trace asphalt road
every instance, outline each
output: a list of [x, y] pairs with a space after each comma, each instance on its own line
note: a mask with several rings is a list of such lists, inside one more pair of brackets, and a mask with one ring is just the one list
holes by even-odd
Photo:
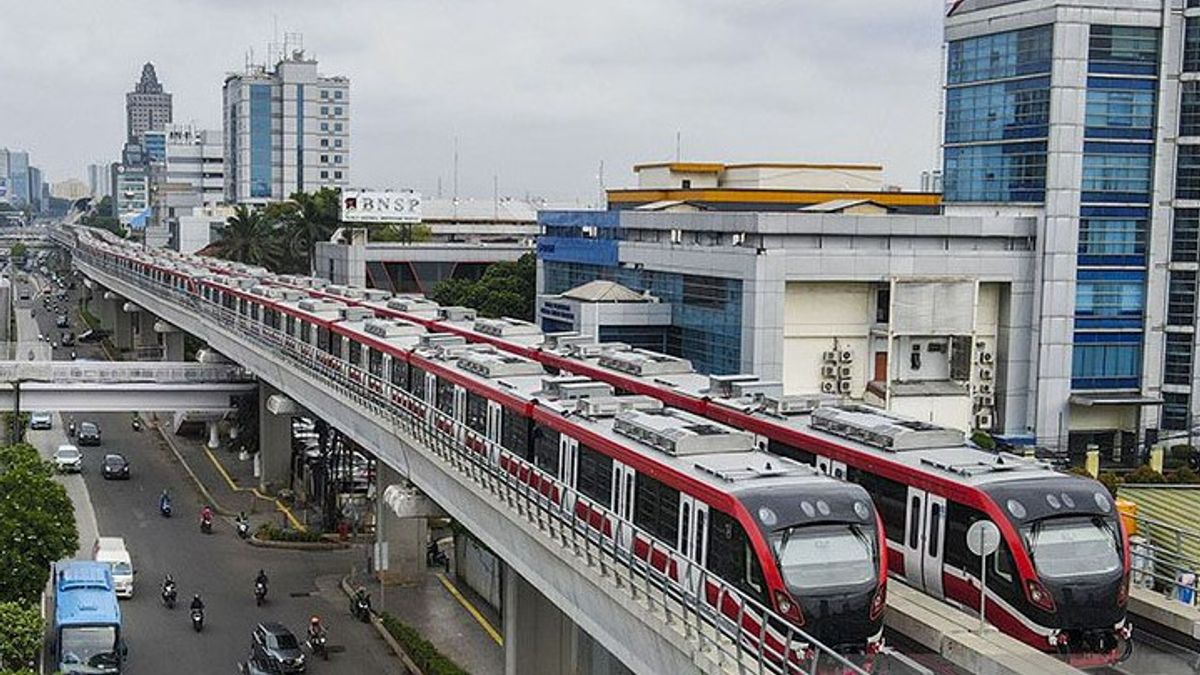
[[[103, 445], [81, 449], [85, 457], [82, 485], [74, 485], [73, 495], [79, 495], [84, 487], [94, 509], [99, 535], [124, 537], [137, 570], [135, 598], [120, 601], [129, 656], [125, 672], [134, 675], [173, 673], [233, 673], [248, 653], [252, 628], [259, 621], [280, 621], [301, 637], [311, 614], [321, 615], [329, 631], [332, 659], [310, 665], [309, 673], [405, 673], [372, 628], [350, 618], [348, 601], [336, 584], [363, 555], [359, 551], [307, 552], [255, 548], [238, 539], [231, 525], [219, 518], [213, 535], [200, 534], [198, 523], [201, 500], [174, 457], [154, 430], [132, 431], [129, 413], [73, 414], [76, 421], [96, 421], [102, 429]], [[122, 452], [130, 461], [133, 475], [130, 481], [106, 481], [100, 475], [100, 462], [106, 452]], [[45, 451], [66, 441], [62, 418], [56, 417], [54, 430], [30, 433], [29, 439]], [[200, 593], [206, 605], [206, 622], [202, 634], [193, 632], [186, 606], [193, 593]], [[162, 606], [159, 596], [161, 580], [170, 571], [178, 584], [180, 603], [173, 611]], [[267, 603], [257, 608], [253, 595], [253, 582], [258, 570], [264, 568], [271, 580]], [[166, 520], [157, 513], [158, 494], [166, 487], [174, 497], [175, 517]], [[48, 335], [56, 334], [54, 312], [46, 312], [36, 301], [38, 327]], [[80, 358], [103, 358], [97, 346], [80, 347]], [[55, 350], [55, 358], [65, 358], [71, 348]], [[72, 331], [83, 332], [72, 311]], [[27, 321], [28, 309], [19, 309], [21, 322]], [[91, 542], [80, 542], [83, 551], [90, 551]], [[32, 325], [25, 324], [23, 333], [32, 333]]]

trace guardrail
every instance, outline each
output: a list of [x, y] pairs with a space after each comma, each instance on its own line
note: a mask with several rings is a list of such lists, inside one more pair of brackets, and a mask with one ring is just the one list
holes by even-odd
[[184, 384], [240, 383], [253, 382], [253, 376], [239, 366], [220, 364], [171, 363], [157, 364], [146, 362], [90, 362], [12, 361], [0, 363], [0, 382], [22, 381], [26, 382], [81, 383], [109, 384], [116, 383]]
[[[427, 448], [445, 469], [465, 477], [487, 493], [515, 519], [525, 520], [543, 534], [546, 546], [556, 546], [670, 625], [679, 625], [685, 638], [703, 652], [712, 655], [720, 668], [744, 675], [816, 673], [832, 666], [865, 675], [865, 671], [751, 597], [655, 540], [653, 536], [519, 458], [511, 459], [539, 478], [539, 488], [487, 460], [490, 453], [478, 453], [457, 440], [467, 428], [405, 391], [363, 369], [339, 361], [336, 367], [321, 362], [316, 347], [215, 304], [124, 270], [83, 250], [75, 251], [77, 259], [159, 297], [171, 299], [192, 310], [207, 328], [244, 343], [248, 339], [273, 357], [298, 366], [297, 373], [351, 403], [412, 446]], [[605, 514], [613, 525], [613, 537], [604, 536], [572, 506], [568, 508], [545, 493], [547, 484]], [[663, 555], [678, 562], [679, 580], [649, 562]], [[636, 534], [651, 544], [645, 560], [620, 542], [631, 541]]]
[[1138, 524], [1138, 534], [1131, 538], [1132, 575], [1130, 585], [1170, 594], [1176, 601], [1193, 607], [1200, 606], [1200, 559], [1186, 549], [1200, 545], [1200, 531], [1186, 529], [1148, 517], [1138, 515], [1126, 516]]

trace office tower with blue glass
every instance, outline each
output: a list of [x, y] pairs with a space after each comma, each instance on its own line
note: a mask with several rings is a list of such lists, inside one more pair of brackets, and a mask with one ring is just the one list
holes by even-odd
[[251, 65], [242, 73], [227, 75], [223, 89], [223, 114], [225, 185], [225, 199], [231, 203], [261, 203], [284, 200], [297, 191], [312, 192], [324, 187], [347, 187], [350, 179], [350, 83], [347, 77], [318, 75], [317, 60], [306, 56], [302, 50], [294, 50], [270, 68], [260, 65]]
[[946, 53], [944, 149], [944, 198], [947, 214], [980, 213], [1038, 218], [1034, 309], [1029, 356], [1027, 427], [1041, 444], [1081, 451], [1095, 444], [1109, 460], [1126, 461], [1149, 443], [1188, 436], [1199, 401], [1195, 395], [1197, 239], [1200, 210], [1200, 4], [1200, 0], [962, 0], [950, 7], [945, 22]]

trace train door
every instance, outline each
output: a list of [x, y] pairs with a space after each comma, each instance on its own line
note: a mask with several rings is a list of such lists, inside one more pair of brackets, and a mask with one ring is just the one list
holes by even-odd
[[466, 427], [466, 391], [464, 387], [459, 385], [454, 385], [453, 405], [452, 407], [454, 420], [455, 436], [461, 443], [463, 441]]
[[942, 569], [946, 515], [946, 502], [944, 498], [909, 486], [907, 499], [905, 535], [903, 544], [906, 580], [912, 585], [936, 597], [943, 597]]
[[816, 465], [819, 471], [825, 474], [840, 479], [845, 479], [846, 475], [846, 466], [844, 462], [835, 461], [826, 456], [816, 455]]
[[430, 422], [435, 419], [436, 407], [437, 385], [437, 377], [432, 373], [427, 372], [423, 374], [425, 378], [424, 399], [426, 414], [426, 420]]
[[708, 510], [707, 504], [688, 495], [680, 494], [680, 507], [677, 549], [686, 561], [681, 561], [681, 579], [689, 591], [695, 591], [700, 578], [700, 571], [705, 567], [707, 550]]
[[[613, 464], [614, 478], [612, 486], [614, 511], [619, 518], [628, 524], [632, 524], [633, 520], [635, 489], [635, 469], [615, 460]], [[627, 526], [613, 529], [619, 529], [620, 535], [617, 539], [617, 544], [622, 547], [628, 549], [632, 540], [632, 532]]]
[[[557, 478], [568, 488], [574, 489], [576, 476], [576, 458], [579, 441], [563, 433], [560, 437], [560, 447]], [[576, 507], [572, 492], [564, 503], [569, 504], [572, 510]]]

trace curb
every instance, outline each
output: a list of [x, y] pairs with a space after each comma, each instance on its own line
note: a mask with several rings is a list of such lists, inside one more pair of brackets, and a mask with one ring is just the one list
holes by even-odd
[[169, 435], [165, 433], [160, 425], [155, 424], [154, 428], [164, 441], [171, 452], [180, 463], [206, 501], [211, 504], [219, 515], [233, 517], [236, 513], [226, 508], [215, 499], [178, 450]]
[[309, 551], [327, 551], [342, 550], [350, 548], [349, 544], [329, 541], [307, 542], [277, 541], [260, 538], [256, 533], [246, 540], [249, 545], [264, 548]]
[[[401, 661], [409, 672], [415, 675], [424, 675], [424, 671], [419, 669], [404, 649], [386, 629], [376, 613], [372, 612], [371, 623], [377, 632], [393, 652]], [[348, 599], [352, 599], [354, 595], [346, 576], [341, 579], [340, 584], [341, 588]]]

